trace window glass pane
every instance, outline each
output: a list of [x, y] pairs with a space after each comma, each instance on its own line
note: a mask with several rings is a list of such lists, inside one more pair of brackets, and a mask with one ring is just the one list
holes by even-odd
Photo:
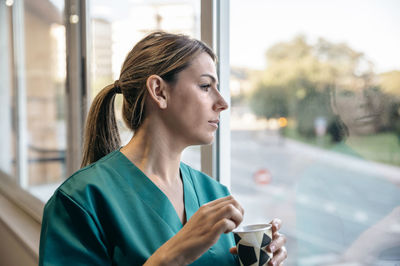
[[26, 137], [27, 153], [27, 183], [32, 193], [46, 200], [52, 191], [49, 187], [56, 187], [65, 177], [65, 151], [66, 147], [65, 86], [66, 71], [65, 38], [65, 28], [63, 22], [63, 1], [53, 1], [44, 0], [40, 1], [24, 1], [23, 23], [13, 27], [19, 27], [23, 24], [23, 36], [24, 50], [22, 51], [24, 68], [23, 77], [24, 82], [19, 87], [26, 97], [25, 122], [27, 133]]
[[[200, 37], [200, 1], [196, 0], [178, 1], [114, 1], [111, 6], [109, 1], [101, 0], [91, 0], [90, 3], [91, 8], [90, 19], [92, 25], [91, 62], [91, 98], [94, 98], [101, 89], [118, 79], [122, 64], [127, 54], [139, 40], [152, 31], [161, 30], [174, 33], [181, 33], [198, 38]], [[130, 139], [132, 134], [124, 124], [121, 113], [122, 105], [122, 96], [117, 94], [116, 101], [116, 113], [122, 144], [125, 145]], [[182, 160], [194, 167], [200, 168], [200, 149], [195, 147], [185, 150]]]
[[400, 60], [399, 2], [395, 1], [320, 1], [316, 0], [296, 1], [244, 1], [232, 0], [231, 5], [231, 74], [232, 192], [245, 207], [245, 223], [260, 223], [279, 216], [284, 222], [283, 232], [288, 238], [287, 246], [289, 254], [288, 265], [329, 265], [337, 263], [343, 258], [347, 263], [381, 265], [400, 261], [399, 221], [400, 199]]

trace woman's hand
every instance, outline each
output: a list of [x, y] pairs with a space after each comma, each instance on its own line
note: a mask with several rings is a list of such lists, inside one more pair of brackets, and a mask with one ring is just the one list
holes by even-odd
[[[268, 265], [273, 266], [278, 265], [276, 266], [283, 265], [283, 261], [287, 258], [287, 253], [286, 249], [284, 245], [286, 242], [286, 237], [278, 232], [281, 227], [282, 223], [280, 219], [274, 219], [269, 223], [272, 224], [272, 240], [270, 244], [267, 246], [268, 253], [269, 252], [273, 253], [273, 257], [268, 263]], [[236, 247], [232, 247], [229, 251], [233, 254], [237, 254], [237, 249]]]
[[186, 265], [192, 263], [217, 242], [221, 234], [230, 232], [238, 226], [243, 221], [243, 209], [235, 199], [231, 196], [227, 196], [208, 203], [200, 207], [198, 211], [194, 214], [180, 231], [173, 237], [158, 249], [148, 260], [145, 265]]

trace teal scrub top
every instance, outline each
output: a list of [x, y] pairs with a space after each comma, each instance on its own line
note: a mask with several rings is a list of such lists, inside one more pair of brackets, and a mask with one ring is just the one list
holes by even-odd
[[[78, 171], [64, 182], [55, 192], [46, 205], [44, 210], [40, 242], [39, 265], [141, 265], [163, 244], [177, 233], [183, 226], [172, 204], [163, 192], [138, 168], [117, 149], [93, 164]], [[180, 168], [184, 189], [184, 201], [187, 220], [198, 210], [200, 206], [210, 201], [229, 195], [228, 189], [206, 175], [181, 162]], [[221, 234], [220, 240], [191, 265], [239, 265], [237, 257], [229, 253], [229, 249], [235, 245], [232, 234]]]

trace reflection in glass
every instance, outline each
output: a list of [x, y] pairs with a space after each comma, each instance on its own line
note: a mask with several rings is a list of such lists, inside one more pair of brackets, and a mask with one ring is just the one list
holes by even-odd
[[[278, 216], [285, 223], [282, 231], [288, 238], [288, 265], [323, 265], [350, 264], [393, 265], [400, 261], [400, 137], [400, 86], [400, 66], [395, 58], [399, 56], [398, 49], [386, 43], [400, 45], [400, 39], [396, 33], [399, 20], [390, 7], [394, 3], [390, 1], [371, 1], [362, 5], [365, 10], [375, 10], [367, 17], [357, 12], [358, 4], [340, 1], [333, 4], [312, 0], [299, 2], [287, 1], [251, 1], [254, 6], [236, 1], [231, 1], [231, 46], [232, 143], [232, 192], [245, 207], [245, 223], [261, 223]], [[377, 29], [379, 39], [368, 34], [370, 28], [386, 29], [384, 33]], [[260, 58], [264, 60], [264, 65], [259, 63]], [[247, 20], [245, 28], [241, 22]]]

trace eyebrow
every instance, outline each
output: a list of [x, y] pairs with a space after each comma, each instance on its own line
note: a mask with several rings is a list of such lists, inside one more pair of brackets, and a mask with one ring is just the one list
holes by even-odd
[[214, 75], [208, 74], [202, 74], [201, 77], [206, 76], [204, 77], [209, 77], [213, 82], [218, 84], [218, 82], [216, 78], [217, 77], [212, 76]]

